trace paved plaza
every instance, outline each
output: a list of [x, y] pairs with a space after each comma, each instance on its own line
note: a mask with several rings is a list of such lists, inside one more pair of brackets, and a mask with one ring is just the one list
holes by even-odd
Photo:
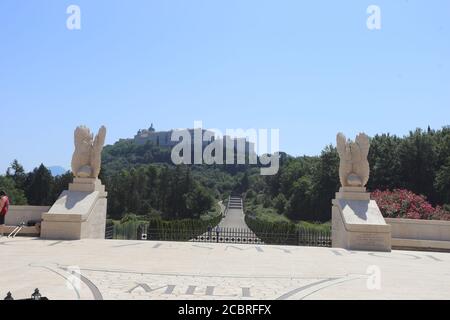
[[[15, 298], [27, 298], [35, 288], [39, 288], [44, 295], [53, 300], [169, 299], [186, 300], [238, 299], [245, 300], [261, 299], [290, 300], [315, 299], [450, 299], [450, 253], [395, 251], [391, 253], [351, 252], [341, 249], [302, 247], [180, 243], [168, 242], [99, 240], [63, 241], [47, 241], [30, 238], [2, 239], [0, 241], [0, 287], [2, 296], [10, 290]], [[381, 289], [377, 284], [377, 277], [381, 280]]]

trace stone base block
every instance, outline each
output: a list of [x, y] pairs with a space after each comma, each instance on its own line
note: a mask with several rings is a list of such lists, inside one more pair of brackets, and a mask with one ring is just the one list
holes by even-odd
[[333, 247], [342, 248], [350, 250], [382, 251], [387, 252], [391, 252], [391, 226], [386, 223], [375, 201], [371, 200], [369, 195], [369, 200], [365, 200], [368, 196], [353, 190], [349, 192], [343, 192], [342, 189], [338, 197], [333, 202], [332, 219], [332, 237]]
[[362, 187], [341, 187], [338, 193], [336, 193], [336, 199], [358, 200], [365, 201], [369, 201], [370, 199], [370, 193], [366, 192], [366, 188]]
[[63, 192], [55, 203], [50, 209], [48, 213], [43, 213], [42, 220], [41, 238], [45, 239], [60, 240], [100, 239], [105, 239], [107, 203], [107, 194], [104, 187], [98, 179], [84, 179], [76, 178], [73, 184], [70, 184], [69, 190]]
[[88, 193], [92, 192], [97, 191], [107, 196], [107, 194], [105, 191], [105, 187], [101, 182], [99, 179], [89, 178], [74, 178], [74, 182], [70, 184], [69, 185], [69, 191], [84, 192], [88, 192]]

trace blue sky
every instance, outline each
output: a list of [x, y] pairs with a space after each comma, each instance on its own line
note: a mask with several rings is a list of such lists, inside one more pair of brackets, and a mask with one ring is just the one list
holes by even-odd
[[[439, 128], [450, 123], [450, 0], [379, 1], [217, 0], [101, 1], [1, 0], [0, 5], [0, 135], [0, 171], [4, 171], [15, 157], [29, 170], [41, 163], [69, 167], [72, 152], [73, 129], [81, 123], [97, 130], [102, 123], [108, 127], [107, 143], [133, 136], [139, 128], [148, 128], [152, 122], [157, 129], [192, 127], [195, 120], [202, 120], [206, 128], [280, 128], [280, 148], [293, 155], [318, 154], [326, 144], [334, 143], [336, 132], [342, 131], [350, 137], [362, 130], [370, 135], [388, 132], [402, 135], [417, 127]], [[81, 7], [81, 30], [70, 31], [66, 27], [66, 9], [71, 3]], [[374, 31], [368, 30], [366, 8], [374, 3], [381, 8], [382, 29]]]

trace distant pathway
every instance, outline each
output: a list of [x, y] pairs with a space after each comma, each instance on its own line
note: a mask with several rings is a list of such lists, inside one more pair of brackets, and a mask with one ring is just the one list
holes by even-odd
[[219, 225], [220, 228], [230, 228], [245, 229], [249, 229], [245, 221], [245, 216], [243, 208], [243, 202], [242, 198], [238, 197], [231, 197], [229, 201], [228, 207], [226, 211], [226, 215]]
[[[246, 224], [242, 198], [238, 197], [230, 197], [227, 208], [224, 211], [224, 217], [217, 227], [212, 228], [211, 232], [207, 232], [199, 237], [197, 241], [200, 239], [202, 241], [206, 239], [206, 242], [231, 243], [262, 243], [261, 241]], [[220, 205], [224, 208], [223, 204]]]
[[225, 238], [231, 236], [231, 238], [235, 237], [242, 238], [246, 238], [245, 242], [246, 241], [252, 241], [255, 243], [261, 241], [248, 226], [245, 220], [245, 216], [243, 204], [243, 199], [240, 197], [230, 197], [227, 210], [225, 212], [225, 217], [218, 226], [224, 231]]

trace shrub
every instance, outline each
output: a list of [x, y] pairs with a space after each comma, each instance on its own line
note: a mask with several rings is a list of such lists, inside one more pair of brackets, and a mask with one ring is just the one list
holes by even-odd
[[164, 220], [160, 218], [151, 218], [146, 220], [142, 220], [137, 216], [133, 214], [127, 214], [126, 217], [119, 222], [118, 221], [114, 222], [114, 239], [138, 240], [141, 234], [146, 229], [149, 235], [149, 239], [154, 240], [187, 241], [206, 232], [209, 226], [214, 227], [220, 223], [222, 216], [218, 214], [208, 219], [195, 219], [173, 220]]
[[373, 192], [371, 196], [377, 203], [384, 217], [393, 218], [421, 219], [430, 220], [450, 220], [450, 213], [440, 206], [434, 207], [428, 202], [425, 196], [421, 195], [417, 195], [408, 190], [402, 189], [396, 189], [392, 191], [383, 191], [377, 190]]
[[274, 206], [278, 213], [283, 215], [286, 210], [287, 201], [284, 195], [280, 193], [274, 200]]

